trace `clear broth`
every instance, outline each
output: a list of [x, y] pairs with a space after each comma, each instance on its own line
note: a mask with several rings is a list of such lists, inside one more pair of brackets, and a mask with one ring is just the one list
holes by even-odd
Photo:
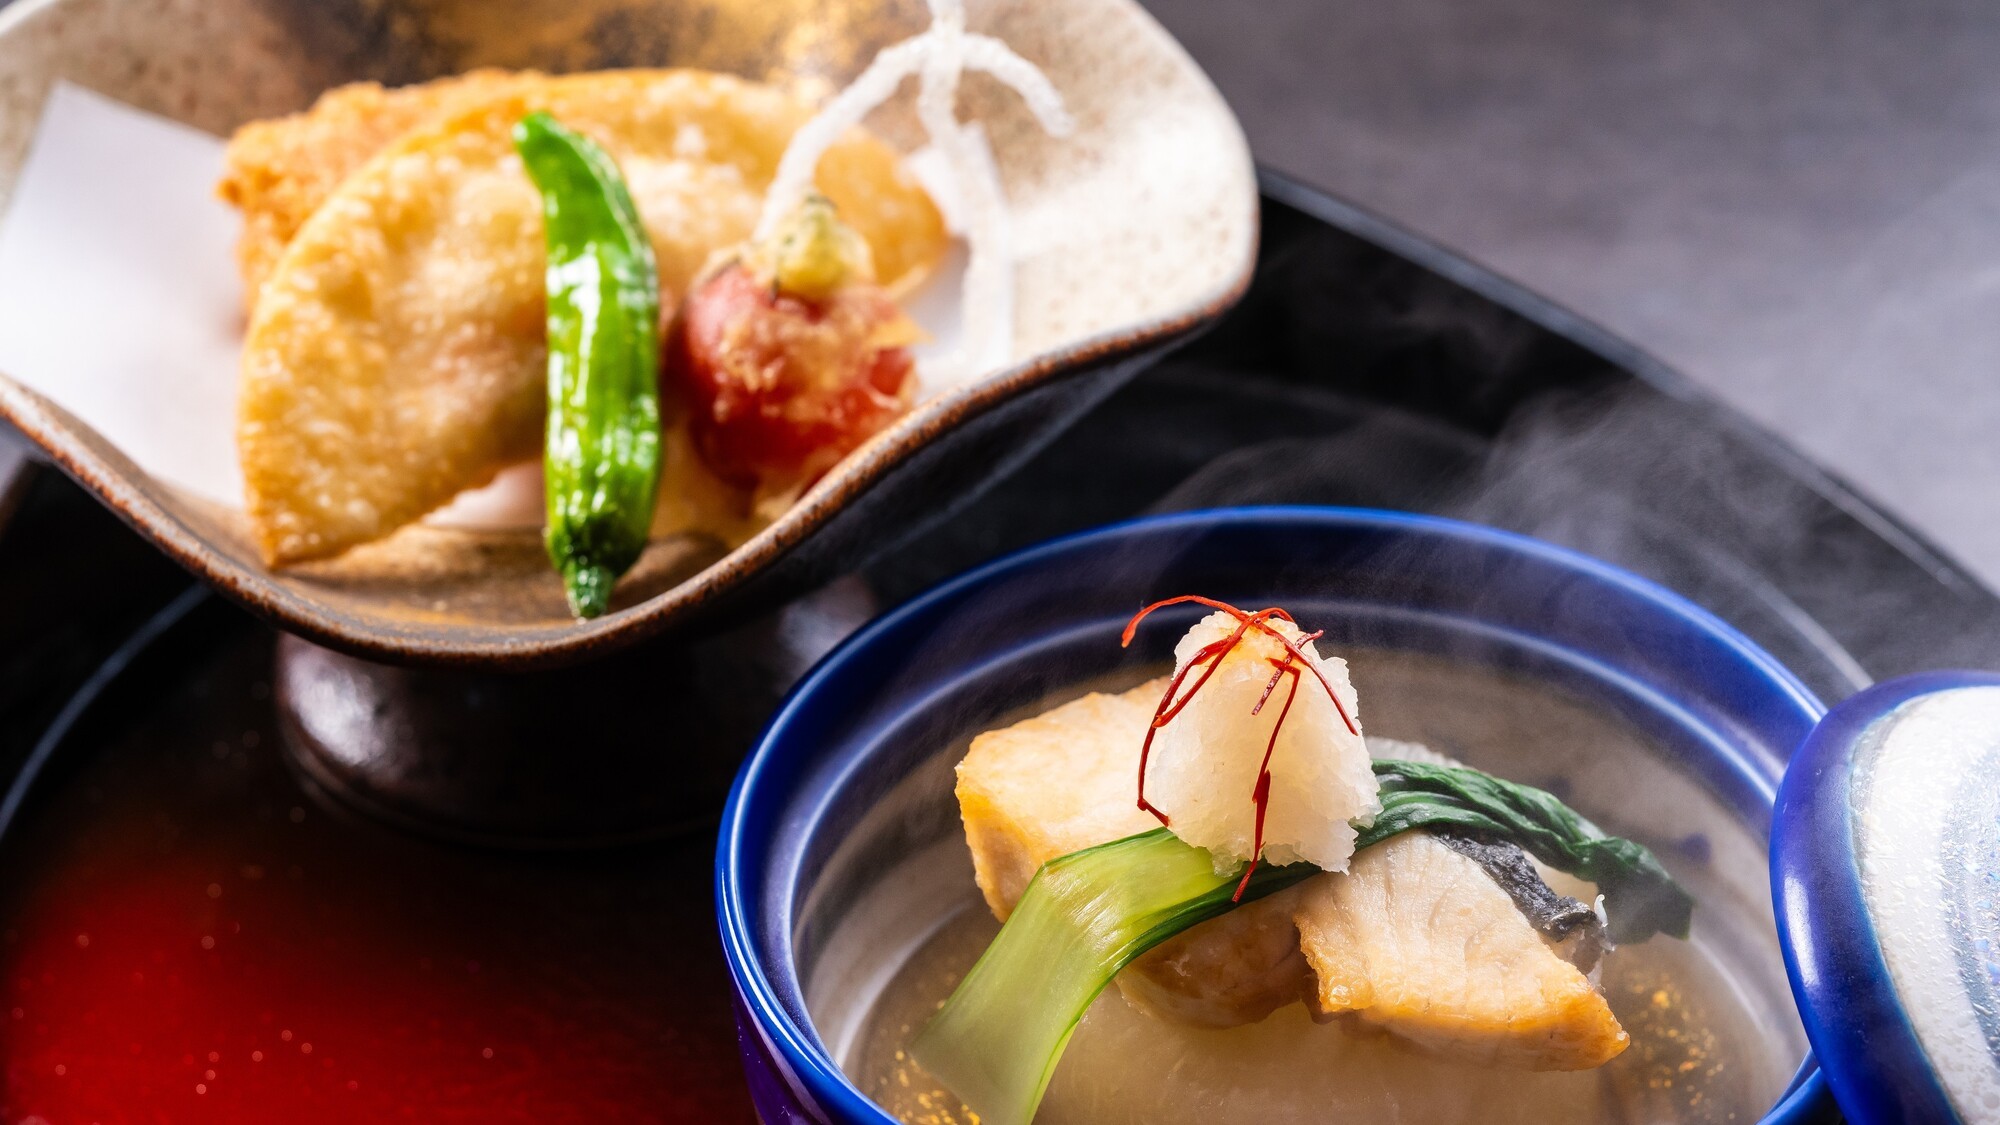
[[[1633, 1041], [1625, 1053], [1597, 1071], [1568, 1074], [1506, 1072], [1425, 1058], [1378, 1035], [1312, 1024], [1297, 1005], [1252, 1028], [1205, 1031], [1168, 1027], [1133, 1009], [1114, 988], [1098, 999], [1073, 1039], [1037, 1120], [1038, 1125], [1246, 1121], [1341, 1120], [1328, 1112], [1328, 1091], [1348, 1100], [1346, 1117], [1360, 1122], [1400, 1119], [1444, 1123], [1456, 1111], [1468, 1122], [1549, 1121], [1558, 1109], [1591, 1111], [1603, 1122], [1702, 1125], [1756, 1121], [1784, 1083], [1784, 1067], [1765, 1046], [1763, 1033], [1712, 965], [1685, 943], [1659, 939], [1619, 950], [1606, 964], [1602, 985]], [[908, 1057], [906, 1048], [925, 1018], [938, 1007], [1000, 927], [981, 906], [959, 913], [916, 952], [875, 1005], [849, 1069], [867, 1095], [905, 1125], [976, 1125], [977, 1118]], [[1297, 1054], [1332, 1061], [1327, 1072], [1286, 1092], [1210, 1089], [1187, 1073], [1240, 1067], [1243, 1053], [1261, 1053], [1263, 1066], [1283, 1069], [1297, 1057], [1270, 1042], [1276, 1036], [1305, 1039]], [[1215, 1066], [1189, 1068], [1190, 1055], [1212, 1054]]]
[[[1612, 830], [1635, 836], [1658, 850], [1700, 902], [1694, 936], [1687, 943], [1661, 937], [1616, 950], [1602, 969], [1605, 992], [1633, 1041], [1621, 1056], [1595, 1072], [1539, 1073], [1484, 1068], [1426, 1057], [1377, 1033], [1312, 1023], [1296, 1004], [1253, 1026], [1217, 1031], [1177, 1027], [1137, 1012], [1114, 988], [1098, 999], [1071, 1040], [1036, 1125], [1230, 1125], [1289, 1121], [1542, 1122], [1560, 1118], [1637, 1125], [1755, 1122], [1776, 1099], [1805, 1048], [1779, 962], [1766, 891], [1763, 844], [1713, 794], [1669, 763], [1643, 736], [1602, 709], [1540, 682], [1473, 669], [1438, 657], [1366, 651], [1350, 655], [1371, 734], [1420, 741], [1498, 774], [1553, 787]], [[807, 989], [816, 1024], [861, 1090], [906, 1125], [972, 1125], [978, 1119], [909, 1059], [906, 1045], [999, 929], [973, 890], [963, 841], [945, 837], [885, 874], [836, 930]]]

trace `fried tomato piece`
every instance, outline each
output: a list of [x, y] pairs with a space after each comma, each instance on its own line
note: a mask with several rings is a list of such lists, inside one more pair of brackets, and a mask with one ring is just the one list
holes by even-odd
[[706, 465], [725, 481], [766, 494], [785, 494], [809, 483], [906, 410], [914, 389], [914, 365], [906, 345], [914, 340], [914, 328], [880, 287], [865, 283], [842, 286], [817, 301], [795, 296], [757, 278], [741, 264], [728, 267], [690, 295], [668, 346], [666, 367], [687, 407], [690, 433]]

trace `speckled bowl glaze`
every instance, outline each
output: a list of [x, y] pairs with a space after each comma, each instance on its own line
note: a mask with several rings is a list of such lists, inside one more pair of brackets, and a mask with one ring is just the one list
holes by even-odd
[[[1153, 668], [1146, 654], [1119, 648], [1119, 629], [1137, 606], [1151, 598], [1196, 591], [1246, 605], [1285, 604], [1337, 646], [1427, 652], [1564, 686], [1647, 732], [1667, 775], [1695, 780], [1750, 842], [1765, 839], [1784, 762], [1824, 709], [1784, 667], [1718, 618], [1658, 586], [1588, 557], [1506, 532], [1445, 519], [1351, 508], [1247, 508], [1185, 513], [1110, 526], [1031, 548], [976, 569], [875, 620], [838, 647], [794, 690], [738, 776], [724, 819], [717, 859], [718, 913], [736, 994], [745, 1066], [763, 1121], [895, 1125], [839, 1067], [814, 1017], [814, 967], [829, 959], [847, 907], [867, 899], [871, 878], [959, 831], [950, 795], [953, 751], [971, 733], [1069, 686], [1140, 678]], [[1763, 1123], [1797, 1125], [1828, 1119], [1834, 1103], [1809, 1054]], [[1583, 757], [1552, 783], [1575, 786], [1576, 798], [1631, 793], [1636, 763]], [[1760, 855], [1727, 861], [1748, 890], [1733, 897], [1751, 934], [1772, 931]], [[1774, 934], [1768, 952], [1774, 1014], [1792, 1011]], [[843, 962], [832, 974], [850, 982], [862, 972]], [[1618, 823], [1586, 802], [1580, 811]]]
[[[964, 109], [986, 124], [1012, 206], [1016, 322], [1011, 362], [981, 380], [933, 396], [843, 462], [762, 533], [730, 552], [656, 541], [623, 585], [613, 613], [585, 624], [572, 621], [535, 536], [413, 528], [326, 565], [271, 572], [259, 562], [239, 513], [203, 503], [141, 472], [120, 451], [51, 403], [0, 375], [0, 411], [63, 467], [175, 559], [243, 604], [310, 640], [375, 660], [514, 668], [562, 664], [682, 625], [760, 606], [839, 570], [969, 495], [1143, 364], [1223, 312], [1247, 287], [1256, 248], [1257, 198], [1252, 164], [1240, 128], [1206, 77], [1133, 0], [973, 0], [971, 27], [1000, 36], [1049, 73], [1080, 123], [1064, 141], [1045, 137], [1016, 99], [982, 77], [967, 80]], [[879, 47], [921, 29], [927, 13], [913, 0], [17, 0], [0, 21], [0, 194], [10, 190], [51, 84], [63, 79], [221, 135], [247, 120], [299, 110], [327, 87], [361, 78], [401, 84], [486, 64], [566, 70], [643, 65], [700, 65], [823, 94], [860, 69]], [[890, 107], [874, 123], [893, 143], [913, 142], [907, 111]]]

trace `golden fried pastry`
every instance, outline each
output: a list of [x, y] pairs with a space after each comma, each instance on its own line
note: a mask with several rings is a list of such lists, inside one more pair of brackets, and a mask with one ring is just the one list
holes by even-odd
[[[252, 530], [273, 565], [329, 556], [396, 530], [537, 450], [544, 411], [544, 258], [539, 199], [513, 150], [511, 127], [527, 113], [541, 109], [598, 142], [618, 161], [654, 243], [666, 308], [713, 253], [748, 237], [785, 144], [810, 111], [774, 88], [702, 71], [623, 71], [550, 78], [520, 78], [494, 99], [399, 140], [337, 187], [298, 231], [262, 288], [245, 346], [238, 440]], [[936, 210], [886, 146], [858, 133], [826, 153], [816, 183], [869, 245], [885, 278], [925, 268], [941, 254], [947, 238]]]
[[299, 228], [347, 177], [405, 133], [437, 123], [528, 82], [543, 80], [538, 73], [485, 69], [414, 85], [388, 89], [374, 82], [354, 83], [326, 92], [304, 113], [246, 124], [233, 135], [225, 154], [225, 174], [217, 188], [219, 196], [240, 210], [245, 223], [236, 248], [248, 310], [254, 311], [258, 290]]

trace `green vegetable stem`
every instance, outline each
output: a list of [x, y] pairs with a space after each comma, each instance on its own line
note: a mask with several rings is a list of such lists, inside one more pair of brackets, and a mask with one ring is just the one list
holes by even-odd
[[547, 253], [548, 408], [545, 453], [548, 552], [563, 580], [570, 607], [579, 618], [597, 617], [607, 611], [615, 581], [637, 560], [646, 544], [658, 487], [662, 443], [658, 387], [660, 291], [652, 245], [618, 167], [599, 146], [544, 113], [534, 113], [516, 124], [513, 142], [542, 197]]
[[1171, 936], [1320, 872], [1309, 864], [1259, 867], [1238, 902], [1234, 900], [1239, 873], [1217, 874], [1208, 851], [1188, 845], [1163, 828], [1051, 859], [1035, 875], [1005, 926], [911, 1046], [915, 1059], [990, 1125], [1029, 1125], [1074, 1028], [1092, 1002], [1127, 964]]

